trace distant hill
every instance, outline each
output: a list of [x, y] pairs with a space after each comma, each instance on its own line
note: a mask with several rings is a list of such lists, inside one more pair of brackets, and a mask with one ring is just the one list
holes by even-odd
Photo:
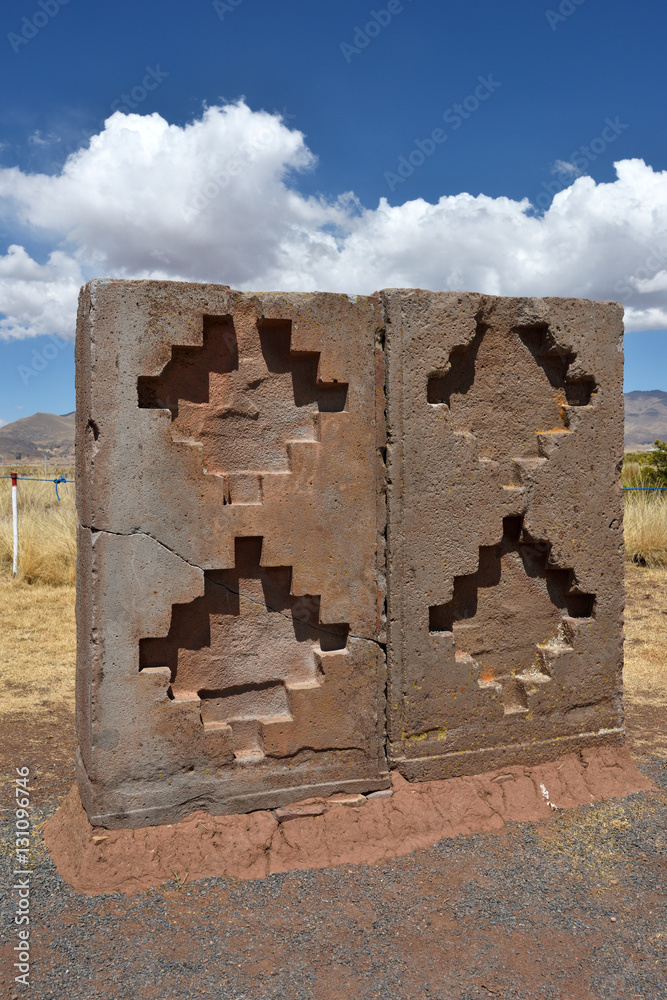
[[18, 461], [23, 462], [42, 461], [44, 457], [61, 462], [69, 462], [74, 460], [75, 413], [73, 412], [62, 416], [46, 413], [38, 413], [0, 427], [0, 453], [8, 464]]
[[636, 391], [624, 394], [625, 402], [625, 451], [646, 451], [651, 450], [656, 439], [667, 440], [667, 393], [659, 389], [649, 391]]

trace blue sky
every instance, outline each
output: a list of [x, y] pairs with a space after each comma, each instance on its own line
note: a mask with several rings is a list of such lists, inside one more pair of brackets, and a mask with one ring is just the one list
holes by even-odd
[[[399, 283], [511, 294], [560, 294], [623, 299], [627, 311], [627, 389], [667, 388], [667, 209], [666, 200], [667, 140], [664, 117], [666, 9], [651, 0], [562, 0], [555, 2], [476, 0], [446, 4], [417, 0], [315, 4], [299, 0], [236, 0], [192, 3], [116, 0], [115, 4], [23, 0], [3, 6], [0, 125], [0, 291], [0, 420], [10, 421], [39, 410], [66, 413], [74, 408], [72, 348], [75, 292], [81, 281], [98, 274], [216, 280], [245, 287], [326, 287], [360, 292]], [[242, 185], [228, 159], [238, 149], [248, 161]], [[69, 178], [62, 175], [64, 162], [78, 149], [84, 157]], [[632, 164], [620, 176], [613, 165], [620, 160]], [[88, 150], [90, 136], [98, 134], [99, 148]], [[117, 125], [103, 127], [115, 110]], [[534, 208], [516, 207], [526, 197]]]

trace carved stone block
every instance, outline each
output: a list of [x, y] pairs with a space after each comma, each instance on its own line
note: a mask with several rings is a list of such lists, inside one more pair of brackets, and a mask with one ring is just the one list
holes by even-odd
[[515, 299], [466, 294], [398, 290], [384, 293], [388, 379], [388, 567], [389, 761], [411, 780], [475, 773], [506, 763], [540, 761], [569, 749], [622, 740], [621, 674], [623, 589], [621, 464], [623, 451], [621, 308], [615, 304], [563, 299]]
[[77, 482], [79, 515], [77, 716], [80, 750], [77, 769], [83, 803], [93, 824], [114, 827], [172, 822], [198, 808], [220, 814], [276, 807], [312, 796], [385, 790], [392, 767], [412, 781], [468, 774], [514, 762], [535, 763], [576, 748], [622, 741], [622, 578], [622, 312], [615, 304], [562, 299], [519, 299], [398, 289], [366, 296], [237, 293], [224, 286], [150, 281], [95, 281], [82, 291], [77, 336]]
[[218, 286], [164, 282], [96, 281], [82, 291], [77, 348], [78, 498], [80, 521], [78, 613], [78, 774], [84, 805], [94, 824], [133, 826], [172, 821], [199, 807], [220, 814], [279, 805], [305, 796], [379, 789], [389, 784], [384, 748], [385, 664], [378, 604], [378, 560], [383, 561], [384, 508], [377, 456], [375, 301], [336, 295], [249, 295]]

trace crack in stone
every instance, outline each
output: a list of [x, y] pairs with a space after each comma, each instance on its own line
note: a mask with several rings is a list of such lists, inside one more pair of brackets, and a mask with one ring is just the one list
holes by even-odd
[[[262, 609], [281, 616], [288, 620], [304, 625], [323, 634], [339, 637], [339, 633], [333, 632], [319, 625], [315, 625], [311, 622], [287, 614], [268, 605], [264, 605], [250, 597], [235, 590], [222, 582], [210, 579], [211, 583], [226, 590], [231, 594], [251, 603]], [[97, 534], [103, 533], [121, 537], [144, 536], [149, 538], [183, 561], [187, 565], [204, 573], [202, 568], [188, 560], [179, 553], [145, 530], [141, 530], [129, 532], [115, 532], [108, 529], [98, 529], [88, 525], [81, 526]], [[349, 633], [348, 638], [370, 642], [378, 646], [386, 653], [386, 644], [376, 639], [363, 635], [356, 635]]]

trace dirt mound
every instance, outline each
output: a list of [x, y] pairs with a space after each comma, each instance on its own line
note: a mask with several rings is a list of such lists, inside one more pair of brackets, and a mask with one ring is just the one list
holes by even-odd
[[543, 821], [557, 811], [654, 788], [635, 767], [626, 748], [600, 748], [569, 755], [537, 767], [510, 767], [477, 776], [410, 784], [394, 771], [392, 778], [393, 794], [377, 793], [368, 797], [336, 795], [329, 799], [314, 799], [279, 810], [215, 817], [201, 811], [172, 826], [149, 827], [136, 830], [109, 830], [91, 827], [74, 786], [59, 809], [44, 827], [43, 838], [62, 877], [78, 891], [90, 895], [108, 892], [131, 893], [175, 879], [180, 882], [222, 875], [244, 881], [296, 869], [321, 868], [345, 864], [373, 864], [432, 845], [442, 838], [501, 829], [509, 821]]

